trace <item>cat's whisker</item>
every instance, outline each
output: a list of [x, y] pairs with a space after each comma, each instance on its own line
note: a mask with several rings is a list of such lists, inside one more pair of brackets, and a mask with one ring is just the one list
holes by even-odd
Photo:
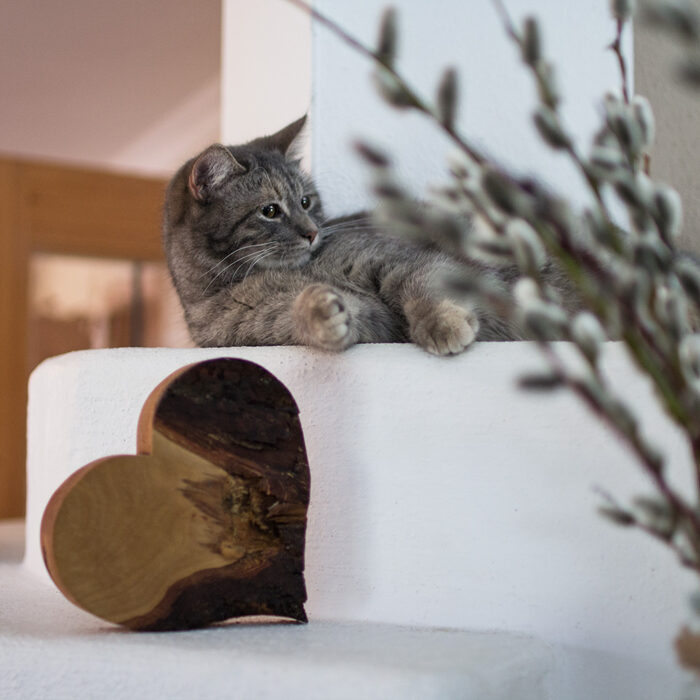
[[373, 224], [372, 220], [368, 219], [367, 221], [339, 222], [335, 224], [327, 225], [322, 225], [320, 230], [330, 230], [350, 228], [363, 228], [372, 226]]
[[[244, 264], [249, 260], [260, 254], [261, 251], [258, 250], [249, 252], [241, 258], [239, 258], [233, 261], [217, 273], [207, 285], [204, 290], [205, 293], [213, 282], [232, 267], [238, 263]], [[276, 242], [269, 242], [267, 251], [270, 247], [274, 246], [272, 249], [278, 245]], [[233, 277], [240, 266], [240, 264], [231, 276]]]
[[274, 247], [270, 249], [266, 249], [265, 251], [257, 251], [249, 256], [239, 264], [231, 274], [231, 279], [235, 278], [236, 275], [241, 268], [248, 262], [253, 258], [253, 265], [256, 261], [255, 258], [259, 255], [263, 255], [265, 256], [270, 255], [278, 249], [279, 245], [278, 243], [274, 242]]
[[[225, 256], [200, 277], [201, 278], [212, 273], [229, 258], [239, 252], [244, 248], [248, 248], [253, 246], [245, 246], [242, 248], [238, 248]], [[231, 263], [218, 273], [214, 277], [211, 281], [213, 282], [220, 274], [226, 271], [226, 269], [238, 261], [234, 259]], [[268, 247], [273, 244], [269, 243], [255, 244], [255, 247], [265, 246]], [[261, 251], [250, 251], [254, 254]], [[250, 254], [248, 252], [245, 257]], [[239, 260], [243, 258], [238, 258]]]
[[275, 251], [267, 251], [262, 254], [252, 262], [245, 274], [242, 281], [244, 281], [252, 270], [254, 266], [260, 262], [265, 258], [270, 256]]
[[215, 264], [208, 270], [201, 275], [199, 279], [208, 275], [212, 273], [218, 267], [222, 264], [229, 258], [233, 255], [245, 249], [254, 247], [269, 246], [275, 242], [264, 242], [266, 243], [252, 244], [240, 247], [235, 249], [225, 256]]
[[321, 225], [321, 229], [329, 229], [350, 227], [351, 228], [367, 226], [372, 225], [374, 219], [370, 217], [362, 217], [364, 218], [344, 221], [338, 221], [335, 223], [323, 222]]
[[346, 231], [367, 231], [376, 228], [373, 224], [368, 224], [366, 225], [359, 225], [337, 226], [330, 227], [321, 229], [321, 233], [327, 236]]
[[370, 221], [372, 219], [371, 215], [364, 215], [366, 216], [352, 217], [339, 220], [339, 217], [330, 217], [325, 219], [321, 222], [320, 226], [324, 226], [330, 222], [335, 221], [340, 224], [346, 224], [344, 223], [352, 224]]

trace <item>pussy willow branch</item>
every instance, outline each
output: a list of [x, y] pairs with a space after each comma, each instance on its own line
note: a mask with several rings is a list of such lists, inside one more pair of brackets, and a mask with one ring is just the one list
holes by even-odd
[[[586, 181], [596, 201], [601, 212], [608, 223], [613, 221], [602, 195], [599, 182], [585, 165], [583, 159], [574, 145], [570, 143], [565, 149], [582, 176]], [[493, 0], [493, 4], [502, 21], [507, 36], [521, 48], [522, 40], [509, 13], [502, 0]], [[533, 67], [529, 66], [539, 87], [542, 88], [542, 77]], [[614, 235], [616, 252], [621, 252], [621, 245]], [[624, 58], [620, 56], [623, 63], [624, 69]]]
[[624, 103], [629, 104], [630, 100], [630, 94], [628, 82], [628, 72], [626, 62], [622, 53], [621, 46], [622, 33], [626, 23], [623, 19], [617, 19], [617, 25], [616, 36], [613, 42], [609, 47], [616, 55], [620, 72], [621, 82], [621, 87]]
[[[700, 561], [697, 557], [697, 548], [693, 546], [694, 558], [690, 558], [687, 553], [678, 543], [673, 541], [672, 535], [662, 533], [657, 529], [640, 521], [632, 512], [620, 505], [610, 493], [600, 487], [595, 487], [594, 491], [598, 493], [609, 506], [613, 508], [616, 513], [622, 513], [628, 518], [625, 524], [635, 527], [661, 542], [672, 549], [677, 556], [682, 566], [693, 570], [700, 574]], [[671, 532], [677, 528], [680, 514], [674, 511], [671, 504], [671, 521], [669, 529]], [[686, 529], [686, 533], [689, 537], [691, 544], [694, 537]]]
[[[682, 374], [676, 357], [671, 357], [660, 347], [654, 334], [641, 326], [634, 329], [635, 333], [624, 333], [623, 338], [639, 367], [650, 376], [663, 399], [668, 412], [675, 421], [687, 432], [692, 434], [693, 424], [677, 397], [677, 391], [683, 384]], [[589, 306], [599, 315], [604, 305], [601, 300], [592, 298], [590, 290], [582, 286], [583, 277], [575, 273], [575, 268], [581, 266], [588, 267], [575, 250], [567, 250], [566, 242], [560, 238], [560, 243], [564, 244], [564, 250], [557, 250], [550, 241], [549, 249], [566, 268], [579, 292], [583, 294]], [[565, 150], [584, 176], [597, 201], [605, 219], [612, 232], [612, 219], [604, 202], [597, 179], [592, 175], [574, 146], [570, 144]], [[493, 0], [493, 4], [501, 17], [506, 33], [518, 47], [522, 49], [522, 40], [502, 0]], [[616, 38], [613, 46], [617, 45], [623, 83], [623, 91], [627, 94], [626, 64], [620, 50], [619, 42], [625, 22], [618, 20]], [[618, 255], [622, 248], [621, 243], [614, 236], [613, 249]], [[542, 79], [538, 72], [531, 66], [529, 66], [538, 84]], [[632, 314], [627, 317], [634, 320], [634, 309], [630, 307], [626, 310]], [[565, 259], [562, 255], [563, 252], [569, 253]], [[700, 465], [696, 465], [696, 470], [700, 471]]]
[[692, 567], [700, 572], [700, 517], [693, 506], [685, 501], [667, 482], [663, 470], [663, 466], [658, 457], [641, 438], [637, 429], [629, 431], [622, 427], [607, 407], [596, 401], [583, 382], [570, 376], [563, 362], [549, 342], [540, 342], [539, 344], [548, 362], [556, 377], [585, 403], [609, 425], [628, 446], [637, 457], [648, 475], [687, 531], [698, 562]]
[[500, 16], [506, 32], [509, 37], [518, 43], [521, 41], [511, 17], [502, 0], [493, 0], [493, 3], [497, 12]]
[[332, 32], [348, 45], [378, 65], [393, 78], [413, 103], [414, 108], [425, 114], [433, 120], [440, 130], [444, 132], [457, 147], [464, 152], [474, 161], [480, 164], [484, 162], [485, 158], [477, 148], [463, 137], [450, 125], [442, 121], [427, 99], [423, 98], [395, 68], [376, 52], [364, 44], [328, 17], [309, 5], [305, 0], [285, 0], [289, 3], [301, 9]]
[[[286, 0], [290, 3], [300, 8], [354, 49], [381, 67], [393, 78], [413, 104], [414, 108], [425, 114], [462, 150], [472, 159], [482, 165], [489, 161], [451, 126], [444, 123], [437, 113], [394, 67], [381, 56], [358, 40], [329, 18], [302, 0]], [[669, 414], [689, 433], [691, 426], [685, 411], [677, 399], [675, 386], [669, 386], [667, 374], [669, 359], [657, 344], [652, 334], [646, 333], [644, 328], [635, 327], [633, 332], [624, 333], [623, 339], [637, 363], [645, 373], [649, 375], [663, 398]], [[605, 317], [605, 299], [591, 290], [591, 285], [587, 284], [583, 268], [595, 274], [600, 271], [591, 269], [575, 250], [569, 250], [568, 241], [559, 233], [554, 236], [547, 236], [545, 242], [549, 250], [567, 270], [572, 281], [599, 316]], [[566, 150], [587, 181], [607, 222], [611, 225], [611, 219], [602, 197], [597, 179], [591, 174], [578, 152], [573, 146], [569, 146]], [[492, 0], [502, 18], [508, 35], [520, 45], [521, 39], [501, 0]], [[623, 80], [623, 90], [627, 92], [625, 59], [620, 52], [619, 57]], [[472, 198], [481, 213], [490, 223], [494, 223], [477, 200]], [[619, 52], [619, 41], [624, 23], [619, 22], [615, 44]], [[678, 379], [677, 372], [672, 372], [673, 379]], [[535, 76], [538, 81], [542, 79], [535, 70]], [[631, 440], [634, 449], [634, 436], [628, 436]], [[669, 489], [664, 483], [663, 489]], [[700, 520], [697, 524], [700, 532]], [[633, 313], [629, 318], [635, 318]]]

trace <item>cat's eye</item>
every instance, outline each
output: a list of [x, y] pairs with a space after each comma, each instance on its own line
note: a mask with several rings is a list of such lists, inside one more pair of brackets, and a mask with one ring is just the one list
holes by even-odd
[[301, 204], [302, 208], [306, 210], [310, 207], [311, 203], [311, 198], [308, 196], [303, 196], [301, 199]]
[[275, 218], [280, 214], [280, 209], [278, 205], [274, 204], [269, 204], [261, 207], [261, 212], [263, 216], [269, 219]]

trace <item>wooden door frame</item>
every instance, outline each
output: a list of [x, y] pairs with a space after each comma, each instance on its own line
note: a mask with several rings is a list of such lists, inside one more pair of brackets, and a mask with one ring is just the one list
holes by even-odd
[[160, 233], [161, 211], [166, 181], [162, 179], [139, 177], [87, 169], [0, 158], [0, 519], [24, 515], [26, 494], [25, 478], [27, 385], [29, 373], [27, 346], [29, 314], [29, 267], [32, 254], [42, 252], [147, 261], [163, 260]]

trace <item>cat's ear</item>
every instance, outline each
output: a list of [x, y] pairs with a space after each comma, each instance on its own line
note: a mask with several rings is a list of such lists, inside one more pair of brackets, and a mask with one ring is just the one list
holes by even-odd
[[202, 154], [197, 157], [192, 167], [188, 181], [188, 187], [193, 197], [200, 202], [204, 202], [233, 175], [246, 173], [246, 168], [238, 162], [231, 152], [226, 147], [219, 144], [215, 144], [206, 149]]
[[267, 143], [272, 149], [277, 150], [289, 157], [296, 156], [295, 149], [298, 144], [297, 139], [305, 124], [307, 118], [305, 114], [299, 119], [293, 122], [274, 134], [265, 139]]

